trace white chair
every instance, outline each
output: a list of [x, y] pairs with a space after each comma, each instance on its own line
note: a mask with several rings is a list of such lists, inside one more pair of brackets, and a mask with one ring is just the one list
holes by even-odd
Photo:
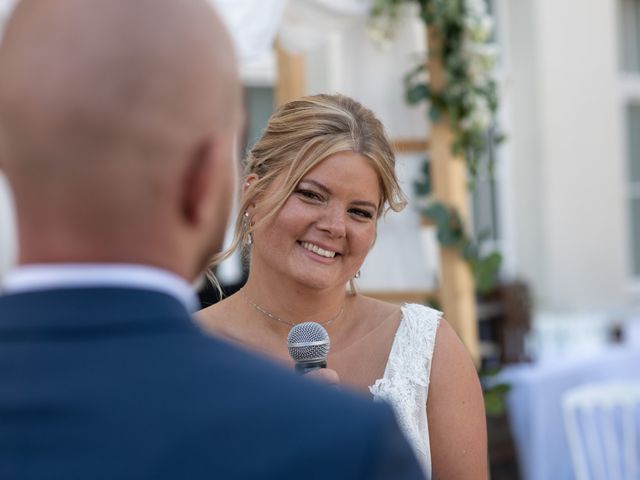
[[563, 414], [568, 443], [577, 480], [640, 480], [639, 458], [640, 416], [640, 382], [608, 382], [581, 386], [567, 392], [563, 397]]

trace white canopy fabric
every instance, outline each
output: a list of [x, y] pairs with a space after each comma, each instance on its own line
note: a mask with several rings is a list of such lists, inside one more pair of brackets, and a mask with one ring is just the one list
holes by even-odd
[[355, 19], [360, 19], [368, 14], [371, 4], [370, 0], [210, 0], [225, 21], [233, 37], [242, 64], [254, 62], [258, 59], [270, 54], [277, 34], [279, 34], [283, 48], [293, 53], [309, 51], [325, 43], [333, 32], [343, 30]]
[[315, 49], [327, 42], [333, 33], [343, 31], [355, 22], [368, 15], [371, 4], [370, 0], [289, 0], [279, 29], [281, 46], [286, 50], [292, 53], [299, 53]]
[[273, 44], [288, 0], [209, 0], [213, 7], [219, 12], [231, 34], [241, 63], [252, 63], [268, 54], [273, 50]]

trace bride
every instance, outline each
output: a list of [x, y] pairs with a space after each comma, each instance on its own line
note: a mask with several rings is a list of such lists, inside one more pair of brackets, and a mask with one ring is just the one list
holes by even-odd
[[353, 280], [374, 244], [378, 219], [388, 209], [400, 211], [406, 204], [395, 174], [395, 160], [382, 126], [372, 112], [350, 98], [339, 95], [316, 95], [289, 102], [274, 113], [263, 135], [248, 155], [241, 206], [236, 225], [236, 237], [231, 249], [214, 261], [214, 265], [241, 247], [250, 265], [248, 281], [241, 291], [198, 313], [204, 329], [264, 354], [293, 368], [286, 346], [287, 334], [294, 324], [311, 320], [323, 325], [332, 339], [327, 369], [319, 374], [330, 380], [392, 404], [401, 426], [429, 478], [487, 478], [486, 430], [482, 396], [477, 374], [460, 340], [438, 311], [412, 303], [401, 307], [358, 294]]

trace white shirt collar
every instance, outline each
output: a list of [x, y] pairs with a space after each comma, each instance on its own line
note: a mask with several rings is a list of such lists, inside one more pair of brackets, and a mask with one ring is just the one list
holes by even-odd
[[195, 312], [199, 307], [199, 303], [193, 287], [182, 278], [171, 272], [151, 266], [132, 264], [79, 264], [34, 264], [19, 266], [8, 272], [3, 282], [2, 289], [4, 293], [17, 293], [57, 288], [80, 287], [117, 287], [134, 288], [158, 291], [171, 295], [179, 300], [189, 312]]

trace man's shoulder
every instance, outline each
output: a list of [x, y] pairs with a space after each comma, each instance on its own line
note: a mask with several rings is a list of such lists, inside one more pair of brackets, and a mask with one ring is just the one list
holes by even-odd
[[[21, 334], [4, 336], [4, 342], [19, 342], [22, 346], [32, 337], [39, 348], [7, 348], [0, 353], [12, 379], [25, 383], [25, 374], [31, 375], [30, 382], [48, 388], [57, 395], [66, 412], [83, 412], [82, 429], [102, 432], [102, 438], [118, 438], [109, 445], [115, 451], [142, 458], [144, 452], [173, 451], [195, 470], [232, 473], [239, 478], [293, 478], [295, 473], [320, 466], [306, 478], [372, 478], [387, 465], [415, 466], [404, 440], [400, 435], [389, 407], [374, 403], [364, 398], [298, 377], [267, 359], [200, 331], [179, 306], [158, 296], [136, 296], [136, 308], [122, 304], [109, 306], [99, 303], [114, 298], [102, 291], [74, 297], [73, 307], [61, 306], [57, 294], [48, 297], [42, 307], [34, 310], [24, 307], [36, 300], [42, 303], [44, 296], [23, 298], [18, 302], [0, 302], [0, 329]], [[9, 303], [15, 303], [11, 321], [1, 317]], [[53, 365], [63, 365], [64, 375], [51, 375]], [[417, 478], [412, 476], [385, 476], [379, 478]], [[153, 310], [139, 307], [154, 303]], [[31, 366], [27, 373], [21, 366], [27, 363]], [[137, 435], [146, 440], [140, 444]]]
[[379, 429], [387, 428], [393, 414], [387, 405], [371, 401], [360, 395], [346, 390], [333, 388], [310, 379], [297, 376], [283, 367], [260, 355], [245, 350], [229, 343], [225, 340], [203, 334], [198, 338], [191, 339], [187, 355], [190, 370], [189, 381], [199, 393], [199, 400], [204, 404], [222, 404], [230, 411], [254, 410], [268, 413], [268, 418], [261, 420], [263, 424], [267, 422], [279, 423], [283, 427], [282, 419], [286, 419], [286, 424], [299, 426], [323, 424], [327, 426], [334, 426], [345, 422], [349, 423], [351, 432], [355, 435], [361, 434], [372, 435]]
[[[250, 452], [258, 464], [272, 462], [286, 449], [289, 460], [304, 470], [318, 464], [325, 478], [378, 478], [379, 472], [386, 468], [411, 469], [412, 475], [386, 476], [379, 478], [420, 478], [418, 469], [408, 447], [397, 426], [392, 410], [388, 405], [374, 402], [355, 393], [330, 387], [315, 381], [297, 376], [266, 359], [214, 338], [201, 338], [201, 346], [194, 348], [196, 360], [192, 363], [193, 371], [189, 381], [191, 385], [186, 390], [190, 398], [199, 395], [177, 427], [186, 438], [195, 430], [199, 432], [216, 431], [216, 437], [226, 438], [229, 443], [240, 442], [245, 453]], [[206, 433], [201, 439], [202, 445], [218, 441]], [[203, 346], [208, 352], [196, 353]]]
[[211, 390], [217, 390], [210, 378], [221, 378], [235, 394], [239, 395], [246, 390], [257, 391], [262, 403], [282, 403], [282, 399], [286, 398], [284, 411], [296, 410], [306, 411], [322, 405], [324, 411], [334, 409], [346, 412], [352, 410], [366, 417], [373, 415], [386, 415], [387, 408], [370, 401], [358, 394], [330, 387], [315, 381], [295, 375], [284, 367], [261, 355], [231, 344], [226, 340], [203, 333], [200, 338], [192, 339], [193, 356], [191, 360], [203, 376], [193, 376], [192, 381], [206, 383]]

